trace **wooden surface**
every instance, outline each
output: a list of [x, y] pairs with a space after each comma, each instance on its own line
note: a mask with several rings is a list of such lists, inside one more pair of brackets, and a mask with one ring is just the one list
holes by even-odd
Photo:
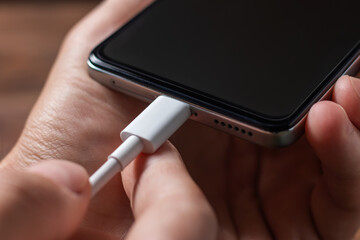
[[51, 0], [46, 2], [40, 1], [1, 1], [0, 4], [0, 159], [4, 157], [14, 144], [20, 133], [27, 116], [39, 93], [45, 81], [50, 68], [55, 58], [60, 45], [63, 38], [72, 25], [96, 5], [96, 1], [63, 1], [59, 2]]

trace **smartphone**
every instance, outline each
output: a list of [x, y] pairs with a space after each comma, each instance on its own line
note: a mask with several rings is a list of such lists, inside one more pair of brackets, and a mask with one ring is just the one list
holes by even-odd
[[188, 103], [191, 107], [193, 120], [255, 143], [269, 147], [279, 147], [286, 146], [296, 141], [304, 132], [304, 121], [311, 106], [330, 94], [332, 86], [340, 76], [346, 74], [353, 75], [359, 70], [360, 56], [359, 0], [306, 1], [302, 0], [282, 0], [278, 1], [256, 0], [247, 1], [239, 0], [158, 0], [95, 48], [88, 59], [89, 72], [94, 79], [113, 89], [150, 102], [160, 95], [166, 95]]

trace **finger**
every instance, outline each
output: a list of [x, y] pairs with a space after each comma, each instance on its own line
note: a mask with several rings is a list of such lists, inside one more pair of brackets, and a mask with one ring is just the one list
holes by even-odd
[[342, 76], [337, 82], [334, 89], [333, 96], [333, 100], [342, 106], [345, 110], [352, 123], [360, 130], [360, 79], [348, 76]]
[[314, 219], [320, 234], [323, 239], [349, 239], [359, 226], [360, 222], [359, 216], [360, 206], [360, 136], [359, 132], [349, 119], [343, 108], [339, 105], [333, 102], [326, 101], [318, 103], [310, 110], [306, 125], [306, 134], [309, 141], [315, 151], [321, 162], [323, 171], [323, 177], [313, 192], [312, 199], [312, 208]]
[[90, 196], [90, 188], [86, 171], [78, 165], [64, 161], [46, 161], [23, 171], [16, 171], [4, 168], [0, 172], [0, 187], [1, 191], [0, 204], [0, 238], [9, 240], [34, 239], [40, 240], [57, 239], [65, 239], [73, 233], [79, 224], [85, 212]]
[[215, 239], [216, 235], [216, 223], [214, 214], [203, 194], [189, 176], [185, 168], [177, 151], [170, 144], [166, 144], [153, 155], [143, 155], [138, 158], [131, 168], [126, 170], [124, 178], [124, 185], [132, 204], [135, 219], [135, 223], [128, 234], [127, 239], [134, 240], [147, 238], [151, 235], [151, 239], [177, 239], [181, 240], [204, 239]]

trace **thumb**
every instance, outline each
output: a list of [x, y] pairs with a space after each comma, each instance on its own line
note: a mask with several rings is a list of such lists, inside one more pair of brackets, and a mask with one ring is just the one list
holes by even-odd
[[65, 239], [71, 235], [76, 229], [80, 222], [84, 214], [89, 201], [90, 191], [87, 172], [80, 166], [70, 162], [54, 160], [40, 163], [23, 171], [15, 171], [11, 169], [2, 168], [0, 172], [0, 238], [10, 240], [34, 239], [38, 240], [61, 239]]
[[123, 176], [124, 184], [125, 189], [130, 199], [135, 219], [135, 222], [129, 232], [126, 239], [133, 240], [148, 239], [150, 235], [152, 239], [169, 239], [178, 240], [215, 239], [217, 230], [216, 219], [212, 209], [204, 196], [188, 174], [179, 154], [173, 146], [168, 143], [162, 146], [154, 155], [141, 155], [129, 168], [125, 169]]
[[306, 129], [307, 136], [322, 165], [323, 176], [313, 191], [312, 200], [312, 208], [314, 220], [320, 234], [323, 239], [351, 239], [353, 235], [360, 225], [360, 194], [359, 190], [360, 186], [360, 135], [358, 129], [353, 125], [343, 107], [337, 103], [331, 102], [320, 102], [314, 106], [309, 113]]

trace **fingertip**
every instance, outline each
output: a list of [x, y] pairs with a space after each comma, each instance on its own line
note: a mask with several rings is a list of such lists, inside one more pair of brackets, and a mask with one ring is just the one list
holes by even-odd
[[[46, 223], [49, 229], [43, 231], [48, 235], [69, 236], [71, 235], [79, 225], [85, 213], [90, 200], [91, 190], [90, 184], [88, 179], [89, 177], [85, 169], [78, 164], [64, 160], [46, 160], [27, 169], [27, 173], [32, 176], [35, 182], [44, 181], [48, 183], [44, 183], [44, 187], [41, 191], [39, 198], [44, 199], [42, 203], [42, 210], [46, 209], [51, 214], [56, 214], [57, 219], [50, 220]], [[57, 224], [56, 231], [52, 228]], [[45, 220], [49, 216], [42, 216]]]
[[343, 142], [351, 131], [352, 126], [351, 126], [345, 111], [341, 106], [333, 102], [329, 101], [323, 101], [314, 105], [310, 110], [306, 124], [306, 134], [311, 144], [316, 148], [326, 147], [331, 146], [337, 145]]
[[[124, 187], [128, 195], [133, 206], [135, 215], [140, 214], [154, 204], [167, 198], [171, 199], [178, 198], [177, 200], [188, 199], [204, 201], [204, 197], [201, 191], [192, 179], [187, 170], [178, 151], [176, 149], [170, 142], [167, 142], [162, 146], [153, 154], [142, 154], [136, 159], [130, 168], [125, 169], [123, 176]], [[178, 203], [168, 203], [175, 205]]]
[[353, 88], [356, 93], [358, 98], [360, 98], [360, 79], [358, 78], [350, 77], [350, 83], [351, 83]]
[[350, 168], [353, 163], [350, 159], [354, 159], [353, 155], [357, 150], [356, 144], [359, 143], [359, 137], [355, 128], [350, 121], [344, 109], [340, 105], [330, 101], [324, 101], [318, 103], [313, 106], [309, 113], [306, 125], [306, 135], [315, 152], [322, 162], [323, 166], [328, 166], [335, 169]]
[[[125, 179], [130, 177], [134, 178], [136, 176], [135, 180], [125, 180], [124, 184], [131, 201], [132, 206], [136, 221], [128, 236], [132, 239], [143, 239], [147, 236], [153, 236], [154, 239], [215, 239], [217, 227], [216, 216], [210, 205], [201, 191], [189, 175], [178, 151], [169, 141], [168, 141], [153, 154], [149, 155], [144, 154], [139, 156], [134, 163], [133, 167], [125, 171], [133, 171], [137, 168], [138, 173], [130, 175], [123, 176]], [[191, 222], [183, 220], [191, 218]]]
[[350, 87], [350, 76], [346, 75], [344, 75], [338, 79], [334, 87], [333, 95], [332, 97], [333, 101], [338, 102], [347, 99], [347, 96], [348, 92], [352, 90]]
[[30, 239], [46, 239], [67, 239], [76, 229], [79, 225], [85, 213], [90, 197], [90, 187], [87, 178], [87, 173], [81, 166], [67, 161], [53, 160], [47, 160], [20, 171], [16, 170], [10, 171], [2, 171], [0, 178], [0, 187], [3, 191], [0, 203], [0, 222], [5, 223], [0, 225], [0, 235], [6, 234], [4, 239]]
[[360, 128], [360, 79], [359, 79], [345, 75], [340, 78], [335, 85], [333, 93], [333, 100], [344, 108], [352, 123], [358, 128]]
[[[129, 177], [139, 179], [141, 174], [148, 168], [152, 169], [152, 165], [157, 164], [161, 166], [170, 166], [179, 164], [183, 165], [182, 159], [180, 154], [174, 146], [167, 140], [155, 153], [151, 154], [140, 154], [135, 161], [130, 164], [129, 167], [125, 168], [122, 174], [127, 177], [124, 179], [127, 183]], [[154, 174], [154, 171], [147, 171], [147, 174]]]
[[357, 129], [353, 125], [349, 119], [344, 109], [338, 104], [328, 101], [324, 101], [313, 106], [309, 113], [306, 125], [306, 135], [315, 152], [319, 158], [323, 166], [323, 168], [340, 178], [347, 179], [357, 177], [360, 170], [358, 164], [358, 157], [360, 156], [360, 152], [358, 147], [360, 144], [360, 135]]
[[82, 194], [86, 193], [90, 191], [90, 185], [88, 179], [89, 177], [85, 169], [81, 166], [72, 162], [67, 161], [53, 160], [49, 160], [40, 163], [29, 168], [28, 172], [36, 174], [46, 178], [67, 189], [76, 194]]
[[179, 153], [175, 147], [167, 140], [155, 153], [151, 154], [140, 154], [135, 161], [134, 161], [122, 172], [122, 176], [125, 190], [131, 201], [134, 197], [135, 192], [138, 185], [142, 186], [142, 182], [146, 182], [147, 185], [152, 184], [156, 185], [155, 189], [161, 188], [160, 183], [161, 185], [161, 179], [167, 178], [168, 174], [172, 174], [171, 179], [175, 176], [180, 172], [185, 172], [185, 168], [183, 164], [182, 159]]
[[152, 164], [156, 164], [156, 162], [163, 161], [178, 163], [181, 163], [182, 165], [182, 158], [180, 154], [174, 145], [169, 142], [171, 141], [166, 141], [154, 154], [148, 155], [143, 155], [140, 157], [144, 158], [142, 157], [146, 158], [147, 163], [147, 167], [148, 166]]

